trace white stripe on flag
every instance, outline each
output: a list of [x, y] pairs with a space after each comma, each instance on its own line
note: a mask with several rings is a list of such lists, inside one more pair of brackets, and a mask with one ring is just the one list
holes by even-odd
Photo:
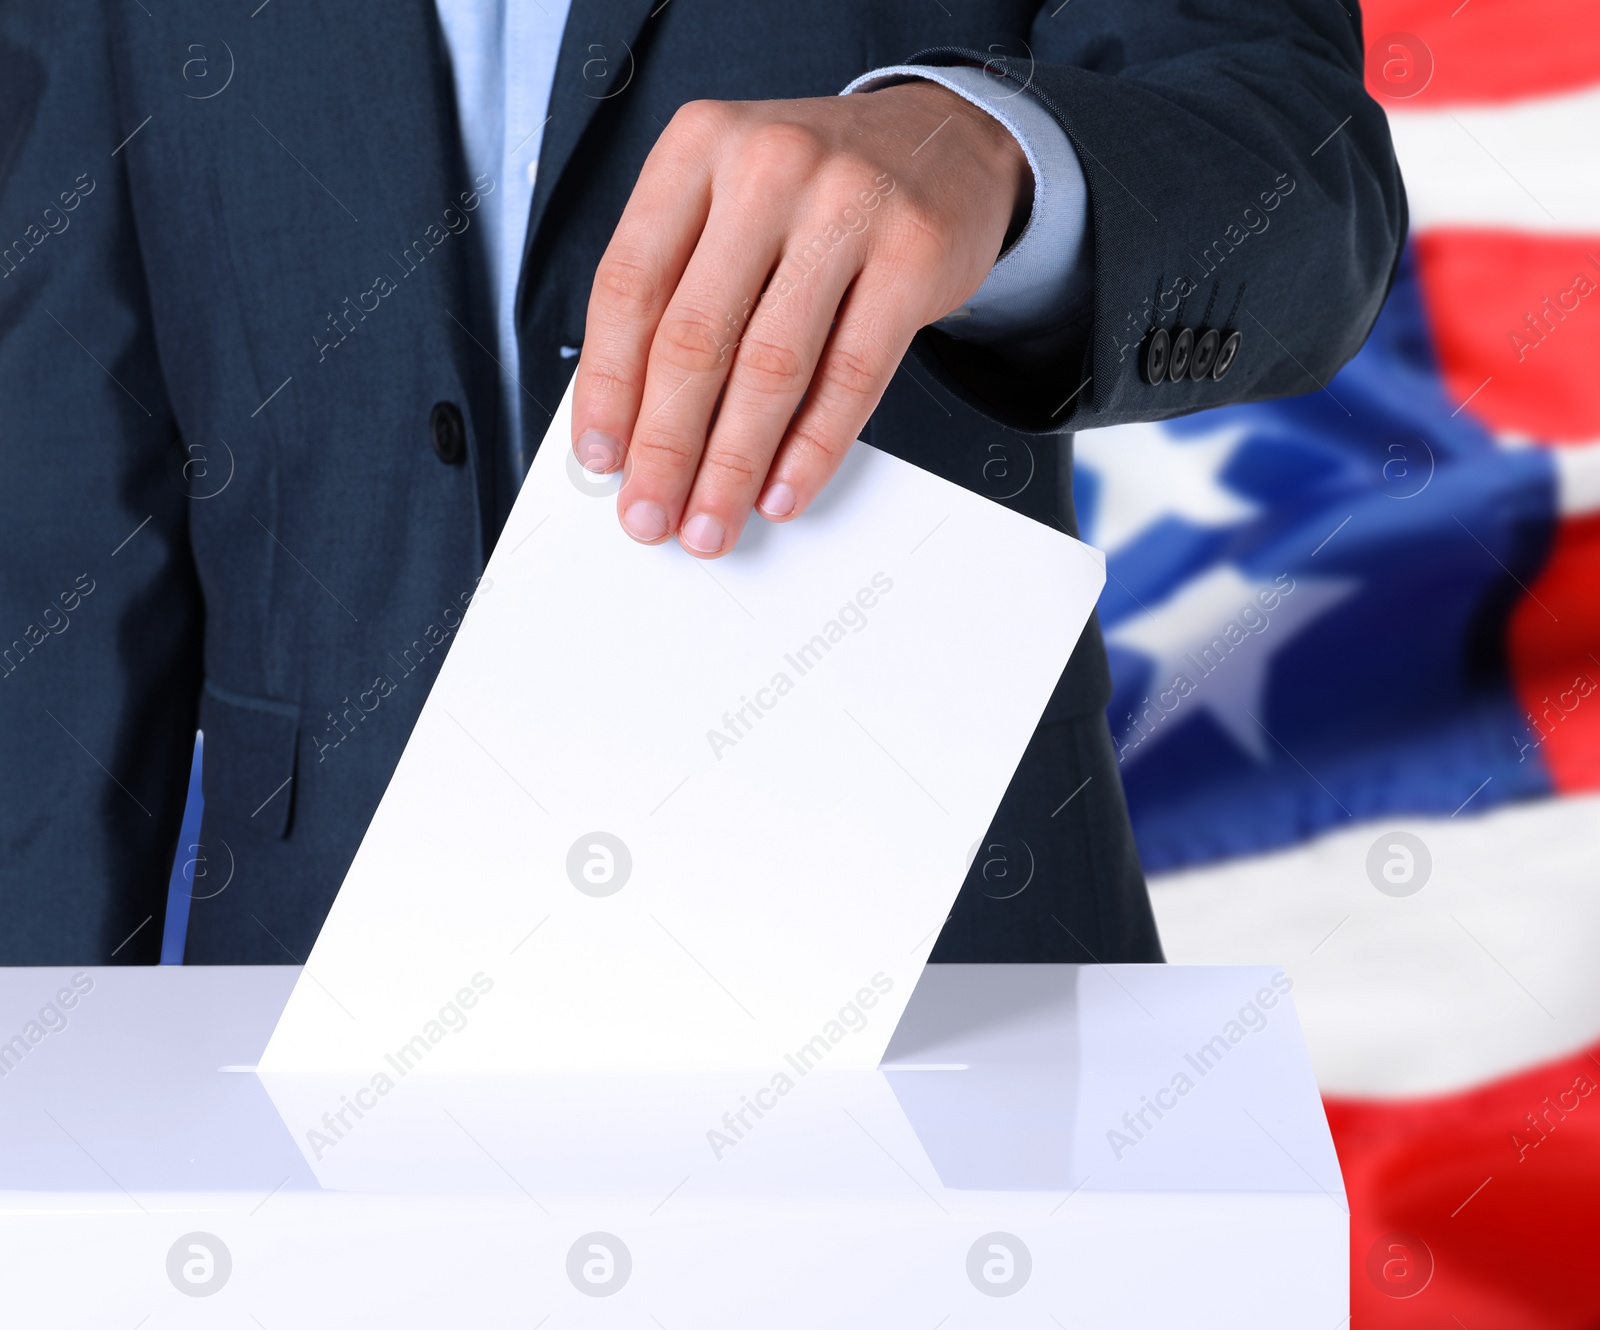
[[[1401, 1096], [1431, 1094], [1471, 1086], [1577, 1050], [1600, 1038], [1600, 856], [1600, 796], [1539, 800], [1505, 807], [1475, 820], [1470, 807], [1453, 819], [1396, 818], [1349, 828], [1293, 849], [1151, 879], [1154, 905], [1169, 961], [1187, 964], [1281, 964], [1295, 981], [1295, 999], [1322, 1090], [1346, 1095]], [[1382, 893], [1368, 877], [1367, 855], [1395, 829], [1420, 836], [1432, 859], [1431, 873], [1421, 890], [1403, 898]], [[1381, 861], [1396, 856], [1380, 847]]]
[[1600, 512], [1600, 441], [1578, 445], [1569, 445], [1552, 448], [1551, 453], [1558, 475], [1558, 509], [1563, 516], [1577, 516]]
[[1547, 233], [1600, 235], [1600, 159], [1594, 147], [1600, 135], [1600, 85], [1578, 93], [1495, 106], [1421, 112], [1388, 107], [1391, 130], [1407, 188], [1413, 232], [1444, 226], [1499, 228]]
[[[1580, 517], [1600, 512], [1600, 440], [1581, 442], [1548, 447], [1556, 474], [1556, 506], [1561, 517]], [[1495, 442], [1506, 449], [1521, 449], [1543, 445], [1541, 441], [1513, 433], [1497, 432]]]

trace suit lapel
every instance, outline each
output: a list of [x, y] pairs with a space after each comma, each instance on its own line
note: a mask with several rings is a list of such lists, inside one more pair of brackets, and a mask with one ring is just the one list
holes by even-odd
[[517, 310], [523, 309], [529, 280], [529, 261], [552, 196], [590, 123], [607, 102], [626, 93], [637, 72], [637, 54], [645, 23], [667, 0], [572, 0], [558, 55], [527, 230], [517, 296]]

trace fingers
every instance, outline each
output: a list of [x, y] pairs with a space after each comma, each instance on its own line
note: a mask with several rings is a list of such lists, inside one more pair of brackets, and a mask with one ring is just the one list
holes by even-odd
[[926, 321], [943, 288], [966, 280], [965, 264], [950, 263], [950, 236], [928, 207], [888, 201], [896, 182], [837, 133], [838, 108], [829, 100], [803, 116], [730, 104], [700, 103], [682, 109], [653, 152], [596, 274], [575, 391], [572, 440], [580, 463], [602, 473], [627, 464], [617, 506], [621, 525], [639, 542], [655, 544], [673, 537], [698, 557], [715, 557], [733, 547], [754, 506], [774, 521], [803, 512], [837, 468], [878, 402], [918, 323]]
[[[628, 470], [618, 501], [618, 516], [631, 537], [644, 543], [657, 543], [679, 530], [697, 470], [742, 464], [720, 451], [715, 459], [704, 455], [706, 436], [751, 310], [776, 259], [780, 240], [774, 220], [754, 218], [742, 203], [717, 190], [706, 227], [651, 340], [640, 410], [628, 444]], [[686, 546], [696, 553], [717, 553], [722, 545], [717, 530], [703, 520], [684, 533]], [[747, 463], [761, 468], [753, 483], [758, 485], [778, 441], [775, 435], [763, 456]]]
[[791, 238], [785, 256], [738, 345], [709, 438], [684, 509], [679, 540], [692, 553], [711, 558], [733, 547], [767, 481], [771, 464], [805, 394], [814, 387], [814, 376], [840, 302], [859, 268], [860, 254], [844, 247], [804, 268]]
[[690, 260], [710, 212], [712, 196], [709, 155], [714, 149], [702, 122], [712, 118], [694, 104], [681, 110], [651, 153], [596, 272], [588, 306], [582, 356], [577, 369], [572, 422], [574, 450], [581, 464], [593, 471], [609, 472], [621, 464], [640, 409], [650, 346], [663, 313]]
[[916, 330], [893, 317], [895, 282], [864, 274], [848, 295], [813, 371], [805, 400], [788, 425], [758, 502], [759, 511], [770, 520], [783, 521], [801, 514], [833, 476], [882, 397]]

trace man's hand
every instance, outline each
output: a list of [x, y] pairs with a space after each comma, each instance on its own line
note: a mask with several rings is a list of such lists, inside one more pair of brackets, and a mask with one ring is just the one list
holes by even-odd
[[852, 96], [769, 102], [698, 102], [683, 106], [652, 150], [595, 276], [577, 379], [573, 417], [574, 448], [581, 464], [600, 473], [627, 466], [617, 512], [632, 538], [653, 545], [675, 534], [692, 554], [712, 558], [732, 548], [754, 504], [771, 521], [796, 517], [824, 486], [873, 411], [917, 329], [960, 307], [981, 285], [1017, 221], [1026, 218], [1032, 201], [1032, 173], [1014, 137], [991, 116], [935, 83], [921, 81]]

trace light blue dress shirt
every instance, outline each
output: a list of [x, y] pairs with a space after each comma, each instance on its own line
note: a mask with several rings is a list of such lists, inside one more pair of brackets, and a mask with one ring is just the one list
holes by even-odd
[[[468, 174], [488, 174], [496, 188], [483, 204], [481, 242], [494, 306], [503, 416], [514, 438], [520, 438], [519, 353], [514, 320], [515, 297], [544, 126], [548, 123], [555, 64], [571, 0], [435, 0], [451, 65]], [[976, 68], [903, 65], [873, 71], [852, 82], [843, 93], [867, 91], [917, 77], [937, 82], [993, 115], [1016, 137], [1034, 173], [1034, 200], [1030, 219], [970, 301], [937, 325], [949, 335], [1028, 353], [1048, 347], [1087, 302], [1092, 278], [1086, 184], [1076, 153], [1062, 128], [1028, 91]], [[560, 355], [577, 356], [578, 347], [561, 347]]]
[[[515, 298], [534, 183], [560, 42], [569, 7], [567, 0], [435, 0], [450, 60], [468, 175], [488, 174], [497, 187], [482, 205], [480, 241], [495, 318], [502, 416], [511, 439], [521, 439], [521, 402], [518, 346], [514, 320]], [[519, 480], [527, 462], [513, 451], [513, 464]]]

